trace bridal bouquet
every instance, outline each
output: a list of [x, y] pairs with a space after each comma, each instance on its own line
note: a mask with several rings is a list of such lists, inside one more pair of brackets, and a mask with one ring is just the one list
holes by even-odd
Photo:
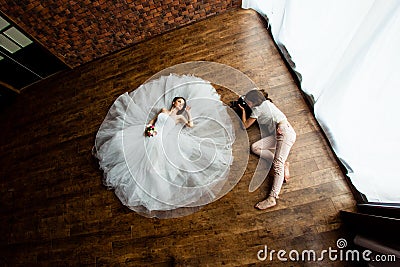
[[157, 131], [155, 129], [154, 125], [148, 124], [145, 129], [145, 136], [149, 137], [153, 137], [153, 136], [157, 135]]

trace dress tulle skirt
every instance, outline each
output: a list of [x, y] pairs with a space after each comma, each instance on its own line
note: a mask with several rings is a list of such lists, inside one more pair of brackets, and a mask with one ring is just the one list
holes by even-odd
[[[94, 155], [98, 158], [100, 167], [104, 173], [104, 184], [109, 188], [114, 190], [116, 195], [124, 205], [145, 216], [152, 217], [173, 217], [185, 215], [185, 212], [173, 212], [185, 210], [193, 211], [219, 198], [225, 193], [221, 191], [228, 179], [230, 167], [233, 160], [232, 153], [232, 147], [235, 137], [231, 119], [227, 111], [227, 107], [220, 101], [220, 97], [209, 82], [193, 76], [184, 76], [170, 75], [159, 78], [142, 85], [131, 93], [125, 93], [117, 98], [111, 107], [96, 136]], [[170, 108], [175, 95], [184, 97], [191, 108], [191, 112], [194, 124], [193, 128], [187, 127], [180, 123], [176, 124], [172, 118], [165, 114], [160, 114], [155, 124], [157, 135], [152, 137], [144, 136], [145, 125], [163, 108]]]

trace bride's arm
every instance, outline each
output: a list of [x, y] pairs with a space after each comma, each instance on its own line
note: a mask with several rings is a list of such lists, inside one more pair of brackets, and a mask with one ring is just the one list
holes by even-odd
[[194, 126], [191, 114], [190, 112], [191, 108], [190, 106], [187, 106], [185, 110], [187, 115], [187, 119], [186, 120], [185, 116], [181, 116], [182, 121], [185, 125], [189, 127], [193, 127]]
[[163, 108], [154, 116], [155, 117], [151, 120], [150, 120], [148, 124], [154, 125], [155, 121], [157, 120], [158, 116], [160, 113], [165, 111], [167, 109]]

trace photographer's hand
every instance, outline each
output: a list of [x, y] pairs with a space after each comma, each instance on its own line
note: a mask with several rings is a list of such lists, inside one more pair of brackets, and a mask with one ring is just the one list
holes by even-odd
[[241, 119], [243, 123], [242, 126], [243, 129], [246, 129], [246, 126], [244, 125], [246, 122], [246, 111], [244, 107], [242, 105], [238, 104], [238, 106], [241, 110]]
[[243, 123], [242, 127], [246, 129], [248, 128], [257, 120], [253, 118], [246, 119], [246, 111], [244, 107], [239, 104], [238, 105], [240, 109], [241, 109], [242, 113], [241, 119]]

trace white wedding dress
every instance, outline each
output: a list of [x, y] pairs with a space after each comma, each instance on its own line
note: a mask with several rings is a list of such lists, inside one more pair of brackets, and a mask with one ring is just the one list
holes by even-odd
[[[227, 192], [223, 192], [224, 184], [228, 183], [230, 166], [233, 160], [232, 155], [232, 147], [235, 137], [231, 119], [227, 111], [227, 107], [220, 101], [220, 97], [210, 83], [194, 76], [186, 75], [181, 76], [173, 75], [164, 76], [146, 83], [130, 93], [125, 93], [116, 99], [99, 129], [93, 151], [95, 156], [99, 159], [99, 164], [104, 173], [104, 184], [113, 190], [123, 204], [145, 216], [152, 217], [174, 217], [181, 216], [188, 213], [171, 212], [185, 209], [192, 210], [203, 206], [219, 198]], [[144, 136], [145, 125], [163, 108], [169, 109], [175, 96], [184, 97], [191, 110], [194, 126], [190, 128], [181, 123], [176, 124], [174, 119], [165, 113], [160, 113], [155, 124], [157, 135], [150, 137]]]

